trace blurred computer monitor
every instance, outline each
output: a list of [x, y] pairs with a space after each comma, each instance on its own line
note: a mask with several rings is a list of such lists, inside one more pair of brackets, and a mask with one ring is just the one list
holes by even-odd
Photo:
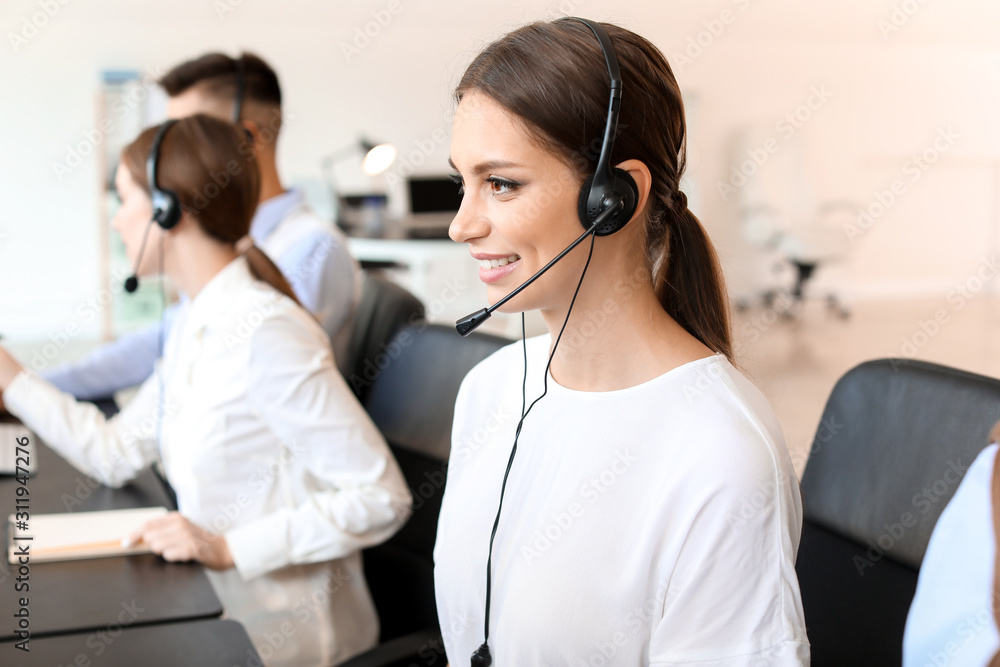
[[407, 180], [408, 212], [403, 222], [403, 229], [408, 236], [423, 238], [447, 238], [448, 227], [459, 209], [462, 199], [458, 185], [447, 175], [411, 177]]

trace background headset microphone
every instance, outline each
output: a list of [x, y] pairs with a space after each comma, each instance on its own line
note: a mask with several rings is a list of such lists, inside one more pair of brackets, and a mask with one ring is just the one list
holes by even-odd
[[147, 161], [147, 177], [153, 209], [152, 217], [144, 233], [135, 265], [133, 274], [125, 280], [124, 289], [131, 294], [137, 290], [139, 283], [138, 273], [151, 227], [155, 222], [165, 231], [172, 229], [178, 224], [181, 216], [181, 206], [177, 194], [171, 190], [161, 189], [158, 184], [158, 163], [161, 146], [165, 136], [169, 130], [177, 121], [173, 120], [168, 120], [163, 123], [155, 136]]
[[[592, 256], [596, 237], [611, 235], [625, 227], [635, 213], [639, 197], [636, 182], [625, 170], [611, 167], [610, 162], [621, 101], [622, 83], [618, 61], [609, 35], [599, 23], [576, 17], [566, 17], [563, 21], [577, 21], [587, 26], [599, 41], [605, 60], [610, 80], [610, 97], [601, 150], [594, 173], [582, 185], [578, 201], [578, 216], [585, 232], [541, 269], [493, 305], [471, 314], [456, 322], [456, 329], [465, 337], [490, 317], [491, 313], [536, 280], [586, 238], [591, 237], [590, 253], [569, 306], [566, 317], [548, 359], [543, 380], [544, 392], [524, 411], [525, 399], [522, 395], [522, 415], [516, 427], [514, 440], [503, 480], [497, 512], [491, 533], [487, 566], [484, 629], [484, 641], [471, 657], [471, 667], [489, 667], [493, 661], [488, 644], [492, 577], [492, 549], [501, 514], [504, 491], [517, 449], [518, 439], [525, 419], [537, 402], [546, 395], [549, 369], [583, 281]], [[524, 325], [524, 316], [522, 312], [522, 343], [525, 361], [524, 372], [527, 376], [527, 354]]]
[[[181, 206], [177, 194], [170, 190], [160, 188], [157, 181], [158, 160], [162, 142], [167, 132], [177, 120], [169, 120], [164, 122], [154, 139], [147, 162], [147, 175], [153, 207], [153, 216], [144, 234], [133, 273], [124, 283], [124, 289], [129, 293], [134, 293], [138, 288], [139, 282], [138, 271], [144, 252], [149, 231], [154, 221], [165, 231], [174, 228], [180, 220]], [[246, 71], [242, 55], [233, 59], [235, 76], [232, 121], [239, 128], [246, 85]], [[249, 142], [253, 143], [253, 134], [247, 129], [241, 127]]]

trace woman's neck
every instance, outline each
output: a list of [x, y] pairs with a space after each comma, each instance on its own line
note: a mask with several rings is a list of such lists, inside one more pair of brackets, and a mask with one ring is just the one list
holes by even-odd
[[182, 243], [171, 254], [171, 260], [167, 267], [167, 273], [178, 289], [192, 299], [220, 272], [234, 260], [239, 254], [233, 245], [219, 242], [213, 243], [200, 242]]
[[[623, 279], [614, 284], [598, 281], [583, 285], [552, 362], [551, 371], [553, 378], [564, 387], [584, 391], [609, 391], [635, 386], [659, 376], [683, 364], [712, 355], [712, 351], [689, 333], [666, 313], [657, 299], [648, 280], [648, 273], [644, 271], [636, 275], [637, 280]], [[554, 343], [566, 317], [566, 309], [555, 311], [541, 311]]]

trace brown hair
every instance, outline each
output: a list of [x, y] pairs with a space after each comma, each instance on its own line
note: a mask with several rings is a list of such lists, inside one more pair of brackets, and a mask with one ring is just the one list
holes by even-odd
[[[236, 93], [238, 68], [242, 66], [244, 77], [243, 102], [252, 102], [280, 110], [282, 99], [280, 85], [276, 73], [267, 62], [253, 53], [243, 52], [236, 58], [220, 53], [209, 53], [177, 65], [159, 79], [159, 84], [170, 97], [175, 97], [196, 86], [200, 86], [207, 95], [227, 102], [234, 99]], [[280, 112], [276, 111], [271, 129], [276, 133], [280, 127]]]
[[[241, 151], [242, 135], [232, 123], [203, 114], [177, 120], [162, 139], [157, 168], [158, 187], [177, 193], [183, 211], [191, 216], [207, 235], [221, 242], [234, 245], [249, 233], [250, 225], [258, 203], [260, 188], [260, 175], [255, 163]], [[150, 193], [146, 165], [154, 138], [160, 126], [146, 128], [122, 153], [122, 161], [135, 183]], [[281, 272], [261, 249], [253, 245], [245, 252], [252, 275], [298, 303], [296, 296]]]
[[[611, 38], [621, 70], [623, 89], [618, 128], [610, 164], [637, 158], [649, 168], [652, 178], [644, 244], [654, 290], [665, 311], [703, 344], [733, 360], [727, 295], [716, 252], [697, 217], [688, 209], [686, 197], [678, 186], [685, 168], [686, 124], [679, 86], [663, 54], [648, 40], [626, 29], [610, 24], [602, 24]], [[577, 173], [581, 183], [594, 172], [606, 120], [610, 81], [600, 44], [588, 27], [578, 21], [562, 19], [530, 24], [508, 34], [486, 47], [469, 66], [455, 91], [457, 101], [472, 90], [485, 94], [521, 119], [537, 141], [564, 159]]]

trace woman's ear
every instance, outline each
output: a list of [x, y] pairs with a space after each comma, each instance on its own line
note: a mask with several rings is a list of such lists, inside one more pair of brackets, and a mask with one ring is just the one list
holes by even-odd
[[629, 173], [635, 182], [637, 187], [637, 204], [635, 212], [629, 222], [630, 223], [643, 214], [648, 200], [652, 182], [651, 173], [647, 166], [641, 161], [634, 159], [629, 159], [614, 166], [617, 168], [622, 169]]

